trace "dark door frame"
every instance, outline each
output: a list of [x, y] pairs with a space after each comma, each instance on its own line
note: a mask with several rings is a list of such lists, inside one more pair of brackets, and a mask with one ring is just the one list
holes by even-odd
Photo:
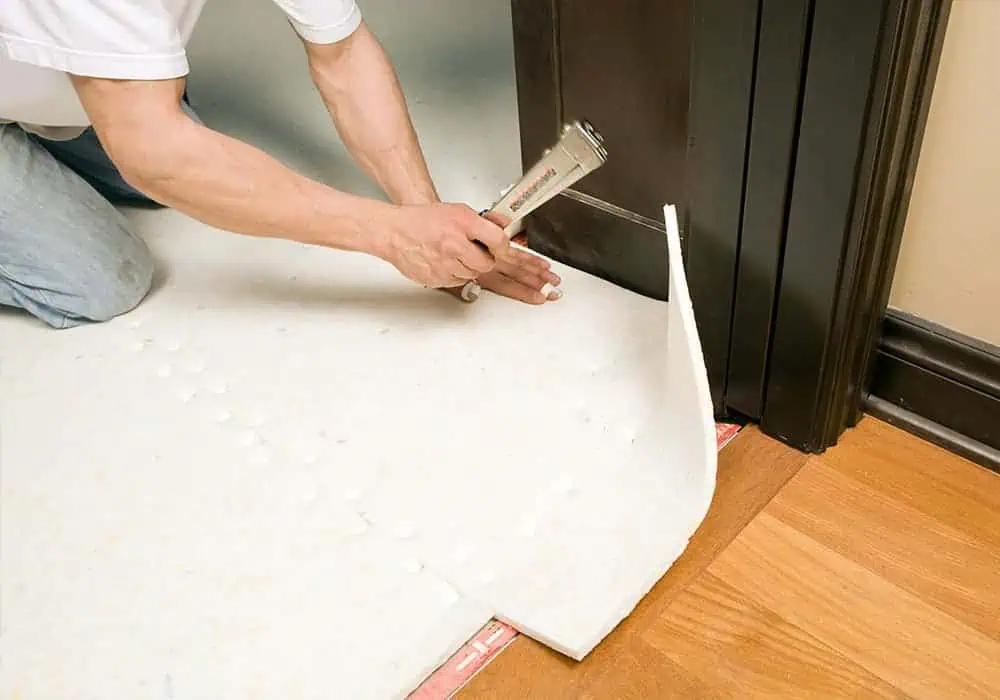
[[[758, 421], [763, 431], [799, 449], [818, 452], [836, 443], [844, 430], [857, 423], [888, 298], [951, 0], [674, 0], [685, 31], [663, 32], [689, 39], [689, 90], [683, 201], [679, 201], [685, 262], [717, 416]], [[550, 202], [528, 221], [528, 242], [540, 251], [640, 293], [663, 298], [666, 293], [662, 222], [582, 191], [573, 191]], [[562, 119], [589, 116], [564, 113], [563, 23], [567, 0], [511, 0], [523, 160], [532, 163], [555, 138]], [[656, 61], [658, 48], [636, 41], [637, 60]], [[572, 6], [578, 32], [585, 1]], [[630, 158], [609, 141], [610, 157]]]

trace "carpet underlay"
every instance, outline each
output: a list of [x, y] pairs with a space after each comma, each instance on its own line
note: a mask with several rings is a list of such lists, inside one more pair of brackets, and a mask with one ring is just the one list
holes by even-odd
[[417, 287], [384, 263], [362, 256], [218, 232], [171, 211], [129, 213], [158, 258], [162, 279], [139, 308], [106, 324], [53, 332], [22, 313], [0, 313], [0, 458], [2, 466], [2, 698], [32, 699], [402, 698], [494, 616], [571, 658], [582, 659], [620, 622], [680, 555], [707, 512], [715, 485], [716, 443], [707, 378], [684, 277], [674, 208], [666, 208], [670, 301], [652, 300], [557, 263], [565, 298], [534, 308], [488, 294], [473, 305]]

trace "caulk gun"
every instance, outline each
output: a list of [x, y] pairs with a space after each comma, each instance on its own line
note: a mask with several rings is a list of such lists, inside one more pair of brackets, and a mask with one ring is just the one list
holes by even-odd
[[[523, 218], [594, 170], [604, 164], [608, 155], [601, 136], [588, 121], [582, 120], [563, 125], [559, 140], [553, 147], [545, 151], [541, 158], [514, 184], [503, 193], [498, 201], [480, 215], [504, 223], [504, 231], [509, 238], [513, 236], [519, 223]], [[452, 291], [466, 302], [474, 302], [481, 294], [481, 286], [474, 280], [470, 280], [460, 288], [456, 288]]]

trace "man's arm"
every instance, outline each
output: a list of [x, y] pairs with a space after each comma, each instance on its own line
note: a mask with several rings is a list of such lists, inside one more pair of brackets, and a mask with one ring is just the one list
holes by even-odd
[[301, 176], [258, 149], [198, 124], [178, 108], [184, 81], [116, 81], [76, 77], [73, 81], [101, 142], [127, 182], [158, 202], [175, 208], [218, 228], [251, 235], [272, 236], [373, 254], [379, 244], [372, 235], [371, 222], [386, 214], [384, 204], [331, 189]]
[[[403, 204], [437, 202], [438, 198], [416, 136], [398, 79], [386, 53], [364, 21], [347, 39], [328, 45], [322, 45], [303, 40], [312, 77], [343, 141], [357, 162], [381, 187], [394, 202]], [[478, 278], [484, 287], [505, 296], [536, 304], [545, 303], [546, 297], [542, 291], [546, 285], [557, 287], [562, 280], [551, 270], [548, 261], [521, 251], [511, 250], [493, 269]]]
[[133, 81], [73, 77], [74, 86], [104, 148], [127, 181], [148, 196], [217, 228], [250, 235], [271, 236], [375, 255], [390, 262], [409, 278], [427, 286], [454, 286], [493, 267], [493, 257], [471, 243], [472, 239], [482, 241], [496, 254], [505, 254], [507, 242], [500, 228], [486, 222], [464, 205], [401, 206], [345, 193], [302, 176], [256, 148], [196, 123], [180, 107], [183, 80]]
[[349, 37], [335, 44], [321, 45], [303, 40], [313, 81], [320, 93], [341, 138], [359, 165], [383, 190], [395, 202], [401, 204], [419, 204], [439, 201], [418, 141], [395, 70], [383, 48], [364, 21]]

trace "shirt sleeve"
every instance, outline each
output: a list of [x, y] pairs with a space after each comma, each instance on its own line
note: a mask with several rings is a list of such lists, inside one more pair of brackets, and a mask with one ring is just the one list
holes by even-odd
[[307, 41], [318, 44], [331, 44], [347, 38], [361, 25], [362, 14], [355, 0], [273, 0], [285, 13], [296, 32]]
[[180, 77], [187, 74], [189, 67], [177, 22], [160, 0], [0, 0], [0, 41], [12, 59], [41, 67], [85, 76], [118, 79], [164, 79]]

